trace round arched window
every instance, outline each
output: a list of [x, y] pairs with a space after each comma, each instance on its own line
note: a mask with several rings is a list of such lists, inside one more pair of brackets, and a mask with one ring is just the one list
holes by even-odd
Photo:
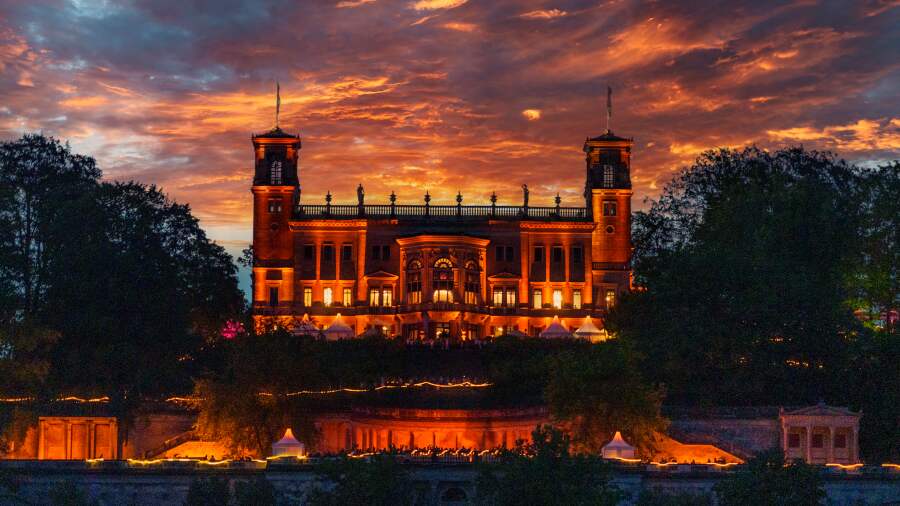
[[432, 287], [433, 289], [433, 301], [438, 302], [453, 302], [453, 290], [454, 286], [453, 271], [453, 263], [448, 259], [443, 257], [436, 260], [433, 265]]

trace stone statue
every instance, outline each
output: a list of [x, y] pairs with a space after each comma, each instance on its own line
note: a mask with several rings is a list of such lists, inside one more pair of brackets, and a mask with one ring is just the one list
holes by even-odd
[[529, 194], [529, 190], [526, 183], [522, 185], [523, 195], [523, 207], [527, 208], [528, 206]]
[[360, 206], [364, 205], [364, 190], [362, 184], [359, 184], [357, 191], [358, 203]]

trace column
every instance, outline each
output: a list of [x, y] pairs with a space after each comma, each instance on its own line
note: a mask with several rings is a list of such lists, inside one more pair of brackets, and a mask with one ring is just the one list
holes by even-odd
[[786, 456], [789, 449], [789, 443], [788, 438], [789, 432], [789, 428], [782, 419], [782, 430], [783, 434], [782, 441], [782, 449]]
[[829, 431], [828, 454], [828, 463], [832, 463], [835, 462], [834, 451], [834, 444], [835, 430], [834, 426], [829, 426]]
[[812, 425], [806, 425], [806, 442], [805, 455], [805, 459], [808, 464], [812, 464], [812, 456], [811, 452], [812, 442], [812, 432], [813, 428]]

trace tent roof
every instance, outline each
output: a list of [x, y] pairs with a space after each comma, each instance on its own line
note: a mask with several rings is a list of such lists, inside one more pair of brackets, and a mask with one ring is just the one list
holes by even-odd
[[299, 442], [294, 436], [291, 428], [287, 428], [283, 436], [280, 440], [273, 444], [273, 448], [292, 447], [296, 447], [303, 446], [303, 443]]
[[592, 322], [591, 318], [587, 316], [583, 324], [574, 332], [576, 336], [585, 337], [596, 336], [602, 334], [601, 330], [596, 327]]
[[349, 326], [343, 322], [343, 321], [339, 312], [333, 321], [324, 331], [326, 335], [340, 337], [355, 337], [355, 331]]
[[605, 445], [604, 445], [602, 449], [634, 449], [634, 447], [626, 442], [622, 437], [620, 432], [616, 431], [615, 435], [611, 441]]
[[559, 320], [558, 316], [554, 316], [553, 320], [549, 326], [545, 330], [540, 333], [540, 337], [545, 338], [556, 338], [571, 337], [572, 335], [562, 324]]

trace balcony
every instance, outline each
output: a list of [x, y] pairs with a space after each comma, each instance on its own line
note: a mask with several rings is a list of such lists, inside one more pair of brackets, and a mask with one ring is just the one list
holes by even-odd
[[384, 219], [399, 218], [422, 220], [457, 221], [518, 220], [559, 221], [591, 221], [588, 209], [581, 207], [534, 207], [512, 206], [480, 205], [467, 206], [459, 205], [399, 205], [387, 204], [361, 205], [301, 204], [295, 208], [294, 219], [339, 219], [380, 218]]

